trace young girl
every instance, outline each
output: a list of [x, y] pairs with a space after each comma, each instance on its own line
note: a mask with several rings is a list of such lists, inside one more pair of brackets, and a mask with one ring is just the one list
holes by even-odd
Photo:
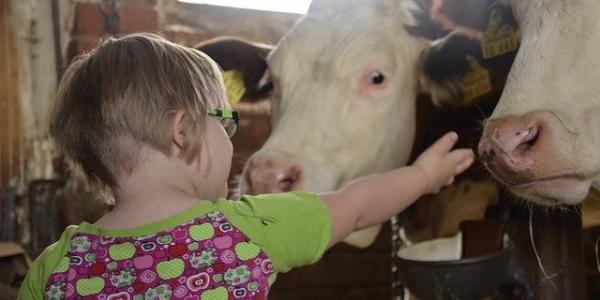
[[422, 195], [437, 191], [470, 166], [474, 158], [470, 149], [451, 150], [458, 137], [453, 133], [447, 134], [421, 155], [413, 165], [355, 180], [336, 191], [318, 195], [301, 192], [271, 195], [245, 196], [239, 201], [225, 200], [228, 174], [232, 157], [232, 145], [229, 138], [236, 132], [238, 117], [228, 106], [219, 69], [213, 61], [202, 53], [169, 42], [155, 35], [137, 34], [107, 40], [89, 53], [78, 57], [68, 68], [60, 85], [51, 120], [50, 131], [60, 149], [74, 165], [82, 169], [91, 183], [109, 187], [117, 201], [114, 209], [93, 225], [85, 222], [67, 228], [58, 242], [50, 246], [37, 258], [20, 290], [21, 299], [264, 299], [277, 274], [318, 261], [325, 250], [339, 242], [352, 232], [383, 222], [404, 209]]

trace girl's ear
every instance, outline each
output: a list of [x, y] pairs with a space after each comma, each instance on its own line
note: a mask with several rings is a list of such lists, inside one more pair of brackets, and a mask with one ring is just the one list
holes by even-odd
[[186, 129], [185, 123], [187, 116], [185, 110], [180, 110], [175, 113], [175, 117], [173, 118], [172, 127], [172, 132], [171, 132], [175, 146], [180, 149], [184, 148], [183, 147], [187, 132], [186, 133], [187, 127]]

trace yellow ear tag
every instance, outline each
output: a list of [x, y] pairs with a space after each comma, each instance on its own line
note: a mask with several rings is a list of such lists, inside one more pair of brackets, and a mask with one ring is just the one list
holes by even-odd
[[489, 71], [481, 66], [478, 61], [478, 60], [472, 57], [469, 57], [469, 68], [462, 82], [463, 100], [464, 103], [468, 103], [479, 97], [488, 93], [492, 90], [492, 86]]
[[229, 70], [222, 73], [227, 95], [229, 99], [230, 104], [232, 105], [236, 104], [240, 102], [246, 90], [242, 77], [241, 73], [235, 70]]
[[506, 23], [499, 9], [494, 9], [491, 13], [487, 28], [483, 35], [481, 42], [482, 53], [484, 58], [487, 59], [495, 57], [515, 50], [519, 47], [520, 38], [518, 29]]

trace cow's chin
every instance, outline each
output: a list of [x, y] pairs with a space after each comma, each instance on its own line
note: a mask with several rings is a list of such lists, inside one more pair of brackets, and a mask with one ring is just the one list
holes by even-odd
[[510, 190], [515, 194], [531, 202], [544, 206], [576, 205], [583, 201], [586, 197], [592, 184], [591, 180], [575, 176], [565, 176], [561, 177], [554, 177], [547, 179], [542, 179], [531, 181], [526, 183], [513, 185], [509, 186]]

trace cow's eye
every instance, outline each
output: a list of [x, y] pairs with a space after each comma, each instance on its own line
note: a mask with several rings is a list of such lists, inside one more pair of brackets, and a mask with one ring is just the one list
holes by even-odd
[[376, 85], [382, 84], [385, 80], [385, 75], [382, 75], [384, 74], [378, 71], [376, 71], [371, 74], [371, 82]]

